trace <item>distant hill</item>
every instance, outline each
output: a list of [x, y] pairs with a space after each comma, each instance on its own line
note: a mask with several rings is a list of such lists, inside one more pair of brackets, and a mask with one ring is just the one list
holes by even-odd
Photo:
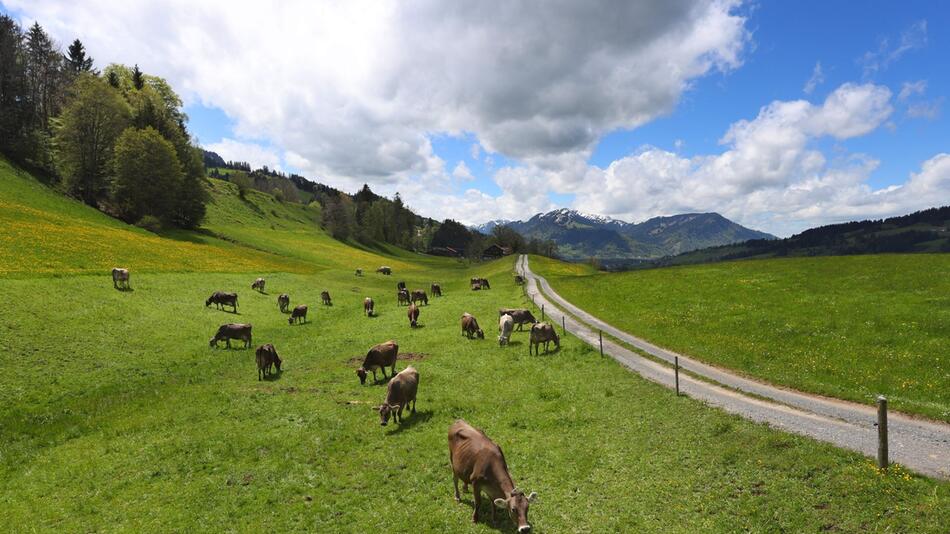
[[[641, 223], [631, 223], [605, 216], [586, 214], [571, 209], [560, 209], [542, 214], [538, 214], [526, 221], [511, 221], [503, 223], [528, 238], [536, 238], [555, 241], [558, 246], [558, 255], [566, 259], [578, 260], [593, 257], [606, 261], [655, 259], [705, 247], [734, 243], [751, 239], [776, 239], [772, 235], [746, 228], [716, 213], [695, 213], [653, 218]], [[497, 225], [498, 220], [479, 226]]]
[[881, 220], [868, 220], [823, 226], [811, 229], [784, 239], [772, 240], [759, 239], [728, 245], [707, 248], [644, 262], [613, 262], [608, 268], [621, 268], [652, 267], [708, 263], [728, 260], [793, 256], [815, 256], [890, 253], [937, 252], [950, 252], [950, 205]]

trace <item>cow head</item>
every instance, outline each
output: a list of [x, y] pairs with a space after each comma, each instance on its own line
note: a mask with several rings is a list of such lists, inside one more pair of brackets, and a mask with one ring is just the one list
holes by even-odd
[[210, 306], [213, 300], [213, 296], [211, 297], [209, 297], [206, 301], [206, 307]]
[[367, 371], [362, 367], [360, 367], [360, 368], [356, 370], [356, 373], [359, 378], [361, 385], [365, 385], [366, 380], [367, 376]]
[[483, 330], [479, 329], [476, 331], [476, 335], [478, 339], [484, 339], [484, 334]]
[[277, 372], [280, 373], [282, 361], [275, 353], [274, 364]]
[[213, 337], [212, 337], [209, 342], [209, 346], [213, 348], [217, 348], [216, 347], [217, 336]]
[[538, 493], [534, 492], [527, 496], [516, 488], [507, 499], [498, 498], [493, 501], [496, 506], [507, 510], [512, 521], [517, 523], [519, 534], [531, 533], [531, 526], [528, 522], [528, 512], [529, 504], [535, 501]]
[[398, 412], [400, 408], [399, 404], [390, 405], [385, 403], [379, 406], [380, 422], [381, 426], [386, 426], [391, 415], [392, 415]]

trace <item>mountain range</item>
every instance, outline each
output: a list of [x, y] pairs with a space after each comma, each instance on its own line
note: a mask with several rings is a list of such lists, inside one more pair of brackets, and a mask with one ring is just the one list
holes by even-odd
[[777, 239], [773, 235], [746, 228], [716, 213], [692, 213], [661, 217], [655, 217], [640, 223], [631, 223], [605, 216], [587, 214], [574, 210], [564, 208], [545, 213], [540, 213], [524, 221], [494, 220], [471, 228], [487, 234], [497, 226], [507, 226], [528, 239], [533, 238], [555, 241], [558, 245], [558, 255], [566, 259], [578, 260], [594, 257], [600, 259], [652, 259], [679, 254], [702, 248], [725, 245], [755, 239]]

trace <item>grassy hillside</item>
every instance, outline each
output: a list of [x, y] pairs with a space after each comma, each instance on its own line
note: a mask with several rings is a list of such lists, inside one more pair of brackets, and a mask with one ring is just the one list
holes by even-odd
[[569, 265], [542, 258], [531, 258], [533, 270], [547, 277], [559, 294], [607, 322], [668, 348], [763, 379], [802, 390], [871, 404], [878, 393], [887, 395], [893, 408], [950, 422], [950, 254], [917, 254], [783, 259], [748, 261], [611, 274], [595, 273], [585, 266]]
[[[471, 496], [454, 503], [445, 432], [455, 418], [464, 417], [501, 443], [518, 486], [541, 494], [529, 515], [538, 532], [816, 530], [943, 532], [950, 519], [950, 486], [895, 469], [881, 474], [863, 457], [733, 417], [642, 380], [568, 337], [558, 353], [529, 357], [526, 333], [516, 333], [512, 345], [501, 349], [494, 340], [496, 308], [524, 302], [512, 279], [512, 258], [470, 268], [451, 260], [357, 250], [303, 231], [309, 210], [291, 205], [266, 207], [271, 198], [250, 196], [248, 205], [218, 190], [208, 224], [217, 233], [287, 255], [270, 254], [216, 239], [211, 244], [164, 239], [103, 219], [97, 223], [127, 235], [124, 247], [151, 247], [149, 270], [132, 263], [134, 292], [115, 292], [106, 272], [51, 277], [22, 271], [1, 273], [0, 380], [0, 504], [7, 529], [33, 531], [142, 531], [493, 532], [487, 524], [471, 525]], [[418, 411], [401, 426], [380, 427], [373, 407], [383, 399], [384, 384], [359, 385], [354, 369], [369, 345], [394, 338], [413, 363], [421, 374]], [[283, 374], [258, 382], [252, 350], [209, 349], [208, 340], [218, 324], [245, 321], [254, 324], [254, 344], [273, 342], [284, 359]], [[197, 247], [201, 258], [213, 245], [241, 257], [277, 258], [273, 271], [198, 272], [162, 247]], [[404, 309], [395, 304], [394, 285], [399, 278], [418, 288], [440, 280], [446, 293], [422, 309], [421, 328], [409, 330]], [[310, 323], [292, 327], [277, 309], [276, 296], [283, 292], [310, 306]], [[203, 306], [205, 297], [216, 288], [240, 293], [238, 316]], [[62, 205], [42, 189], [28, 188], [20, 205], [61, 216]], [[392, 276], [352, 276], [352, 263], [365, 260], [407, 266]], [[469, 340], [459, 336], [458, 319], [464, 310], [481, 318], [488, 340]], [[77, 218], [61, 220], [66, 234], [98, 216], [69, 202]], [[475, 273], [491, 279], [493, 290], [471, 292], [466, 281]], [[378, 318], [363, 317], [360, 302], [367, 294], [377, 299]], [[95, 249], [85, 247], [61, 262], [95, 262]], [[268, 277], [266, 296], [247, 289], [257, 273]], [[323, 288], [335, 297], [332, 308], [318, 305]], [[510, 532], [513, 526], [499, 515], [498, 530]], [[294, 273], [284, 266], [298, 264], [305, 270]], [[53, 247], [42, 256], [58, 259]]]

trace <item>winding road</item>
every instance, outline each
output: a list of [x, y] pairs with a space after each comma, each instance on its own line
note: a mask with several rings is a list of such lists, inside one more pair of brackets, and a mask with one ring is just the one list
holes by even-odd
[[[557, 324], [563, 320], [569, 333], [595, 347], [599, 347], [599, 330], [622, 342], [618, 343], [610, 339], [603, 339], [604, 353], [645, 378], [669, 388], [674, 388], [673, 358], [679, 357], [680, 369], [680, 392], [689, 396], [743, 417], [787, 431], [807, 436], [876, 458], [878, 442], [875, 407], [812, 395], [779, 387], [744, 377], [662, 348], [614, 327], [575, 306], [555, 292], [544, 278], [531, 272], [526, 255], [518, 257], [516, 269], [526, 280], [526, 293], [537, 306], [545, 305], [545, 315]], [[943, 479], [950, 479], [950, 424], [919, 419], [890, 411], [888, 415], [889, 459], [922, 474]], [[633, 347], [665, 363], [645, 357], [627, 347]]]

